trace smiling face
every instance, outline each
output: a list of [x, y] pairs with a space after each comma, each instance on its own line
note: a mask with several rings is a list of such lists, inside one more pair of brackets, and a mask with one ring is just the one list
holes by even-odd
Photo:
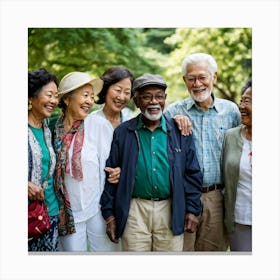
[[64, 103], [65, 103], [67, 107], [65, 113], [75, 121], [78, 120], [83, 120], [89, 114], [90, 110], [90, 109], [94, 104], [94, 96], [93, 89], [92, 85], [88, 84], [85, 85], [77, 89], [69, 96], [64, 97]]
[[29, 100], [32, 104], [32, 112], [35, 117], [39, 120], [42, 120], [50, 117], [54, 109], [58, 104], [58, 94], [57, 85], [52, 81], [45, 85], [44, 85], [39, 93], [36, 97], [30, 97]]
[[216, 82], [217, 77], [217, 73], [211, 74], [209, 66], [207, 62], [198, 62], [200, 63], [190, 64], [188, 65], [186, 71], [186, 75], [182, 77], [188, 90], [192, 98], [197, 102], [203, 102], [210, 98], [214, 83]]
[[141, 89], [138, 94], [134, 97], [134, 101], [136, 105], [141, 111], [142, 115], [143, 113], [144, 119], [142, 120], [147, 120], [147, 123], [159, 123], [164, 109], [166, 96], [165, 91], [165, 90], [160, 87], [151, 85], [152, 86], [147, 86]]
[[126, 107], [131, 97], [131, 85], [132, 87], [131, 81], [129, 78], [125, 78], [116, 83], [111, 85], [108, 89], [107, 94], [106, 92], [105, 104], [106, 110], [107, 110], [113, 113], [120, 113], [122, 109]]
[[239, 108], [241, 115], [241, 122], [242, 124], [248, 126], [246, 127], [251, 127], [252, 125], [252, 88], [250, 87], [248, 88], [247, 88], [241, 97], [241, 99], [239, 104]]

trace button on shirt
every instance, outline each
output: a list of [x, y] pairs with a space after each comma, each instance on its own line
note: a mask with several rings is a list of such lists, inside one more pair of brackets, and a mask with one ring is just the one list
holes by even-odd
[[236, 104], [227, 100], [217, 98], [212, 94], [214, 101], [211, 107], [207, 111], [203, 111], [195, 102], [191, 97], [171, 105], [165, 110], [165, 115], [169, 117], [173, 117], [176, 115], [187, 115], [190, 119], [192, 123], [194, 140], [197, 150], [197, 156], [203, 175], [203, 186], [210, 186], [214, 184], [220, 184], [222, 181], [220, 164], [222, 145], [225, 131], [240, 124], [240, 113]]
[[157, 198], [163, 199], [169, 197], [170, 195], [169, 166], [167, 150], [167, 133], [166, 124], [164, 118], [161, 118], [161, 121], [159, 125], [154, 131], [150, 131], [144, 124], [141, 117], [138, 124], [137, 129], [140, 144], [139, 155], [136, 170], [135, 182], [132, 197], [139, 197], [144, 199]]

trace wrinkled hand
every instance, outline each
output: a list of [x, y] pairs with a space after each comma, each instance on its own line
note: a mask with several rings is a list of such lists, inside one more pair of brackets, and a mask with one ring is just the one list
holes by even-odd
[[113, 216], [109, 216], [111, 217], [107, 218], [106, 222], [107, 226], [106, 228], [106, 232], [109, 238], [112, 242], [117, 243], [119, 242], [117, 238], [116, 240], [116, 221], [114, 217]]
[[181, 115], [177, 115], [172, 119], [174, 119], [177, 125], [179, 130], [181, 130], [181, 134], [185, 136], [192, 134], [192, 124], [190, 120], [187, 116]]
[[190, 232], [188, 233], [193, 233], [197, 230], [197, 226], [199, 222], [199, 218], [193, 214], [191, 213], [187, 213], [185, 217], [185, 231]]
[[29, 200], [44, 200], [44, 193], [43, 188], [31, 182], [28, 182], [28, 196]]
[[120, 167], [113, 168], [107, 167], [105, 167], [104, 171], [109, 173], [108, 178], [108, 182], [112, 184], [117, 184], [119, 181], [121, 169]]

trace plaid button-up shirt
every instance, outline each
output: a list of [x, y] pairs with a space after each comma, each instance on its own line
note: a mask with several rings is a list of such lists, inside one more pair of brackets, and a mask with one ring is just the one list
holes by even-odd
[[192, 123], [194, 140], [197, 150], [197, 155], [203, 176], [203, 186], [209, 186], [222, 183], [221, 172], [221, 159], [222, 145], [225, 131], [233, 127], [240, 125], [240, 113], [236, 104], [230, 101], [218, 98], [212, 94], [214, 101], [211, 107], [207, 111], [203, 111], [194, 101], [192, 98], [188, 98], [170, 105], [165, 111], [165, 115], [169, 117], [173, 117], [176, 115], [187, 115], [190, 119]]

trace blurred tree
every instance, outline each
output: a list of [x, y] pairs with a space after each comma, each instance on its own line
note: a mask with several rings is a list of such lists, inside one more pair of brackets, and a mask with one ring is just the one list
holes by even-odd
[[252, 30], [247, 28], [130, 28], [28, 28], [28, 69], [34, 69], [42, 67], [56, 74], [59, 79], [69, 72], [74, 71], [85, 71], [90, 73], [94, 76], [99, 76], [108, 68], [114, 65], [122, 65], [130, 69], [136, 77], [146, 72], [162, 74], [168, 84], [168, 102], [172, 102], [186, 97], [186, 89], [181, 76], [181, 63], [186, 55], [195, 52], [206, 52], [212, 54], [218, 63], [218, 80], [215, 91], [218, 96], [238, 102], [240, 95], [241, 88], [247, 78], [252, 75], [251, 57], [252, 53]]
[[69, 72], [74, 71], [84, 71], [91, 72], [94, 76], [99, 76], [108, 68], [114, 65], [122, 65], [129, 68], [136, 76], [148, 71], [153, 72], [160, 72], [160, 68], [158, 64], [144, 56], [147, 51], [143, 45], [145, 41], [145, 33], [142, 28], [48, 28], [29, 28], [28, 33], [28, 68], [33, 69], [43, 67], [57, 74], [59, 79]]
[[150, 48], [154, 49], [163, 54], [168, 54], [176, 48], [176, 46], [174, 45], [164, 43], [165, 38], [172, 36], [175, 33], [176, 29], [174, 28], [144, 28], [143, 31], [146, 35], [146, 40], [145, 44], [146, 46], [150, 46]]

